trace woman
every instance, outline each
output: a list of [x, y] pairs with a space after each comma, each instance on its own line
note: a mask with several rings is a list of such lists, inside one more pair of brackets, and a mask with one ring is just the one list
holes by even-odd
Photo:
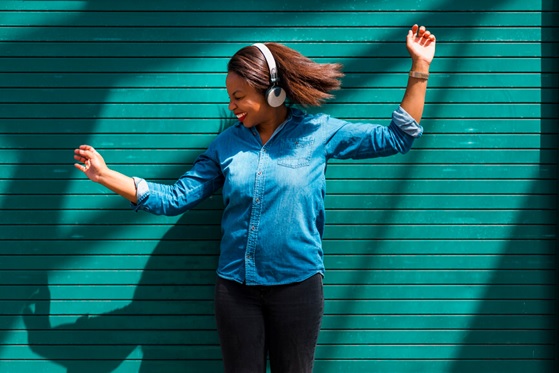
[[284, 99], [303, 106], [319, 106], [340, 84], [341, 66], [336, 64], [317, 64], [295, 51], [280, 44], [257, 44], [240, 49], [229, 61], [226, 82], [230, 109], [240, 121], [219, 135], [188, 171], [173, 185], [164, 185], [126, 176], [109, 169], [101, 156], [91, 146], [83, 145], [75, 150], [76, 167], [90, 178], [131, 201], [135, 209], [148, 211], [155, 214], [177, 215], [191, 208], [221, 187], [225, 206], [222, 219], [222, 239], [215, 292], [215, 313], [226, 372], [265, 372], [267, 354], [273, 372], [311, 372], [323, 310], [322, 278], [324, 271], [321, 242], [324, 226], [325, 169], [328, 159], [361, 159], [407, 152], [422, 130], [419, 124], [423, 111], [429, 68], [435, 49], [435, 37], [423, 27], [414, 25], [408, 33], [406, 43], [412, 62], [408, 84], [400, 107], [394, 112], [390, 126], [348, 123], [322, 114], [312, 115], [286, 105]]

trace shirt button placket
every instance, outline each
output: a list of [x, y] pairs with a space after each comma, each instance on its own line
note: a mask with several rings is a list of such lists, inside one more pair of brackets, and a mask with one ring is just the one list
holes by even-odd
[[249, 225], [248, 239], [245, 257], [245, 267], [246, 271], [245, 275], [247, 284], [253, 284], [258, 283], [254, 259], [257, 242], [258, 228], [260, 221], [261, 214], [262, 198], [264, 191], [264, 183], [265, 175], [264, 171], [267, 164], [266, 148], [262, 148], [260, 152], [256, 175], [255, 179], [253, 200]]

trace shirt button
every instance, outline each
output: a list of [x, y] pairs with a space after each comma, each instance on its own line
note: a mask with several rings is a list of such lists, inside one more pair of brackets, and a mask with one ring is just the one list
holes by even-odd
[[256, 228], [253, 224], [253, 226], [251, 226], [251, 230], [254, 231], [256, 230]]
[[257, 175], [262, 175], [262, 171], [258, 171]]
[[259, 203], [260, 201], [259, 197], [258, 199], [257, 197], [255, 200], [256, 203]]

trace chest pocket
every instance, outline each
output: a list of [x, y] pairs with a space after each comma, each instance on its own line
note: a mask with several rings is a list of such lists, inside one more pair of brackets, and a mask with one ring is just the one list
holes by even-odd
[[314, 138], [310, 137], [304, 138], [291, 138], [283, 139], [280, 150], [280, 155], [278, 159], [278, 165], [293, 168], [298, 168], [310, 165], [310, 163], [314, 141]]

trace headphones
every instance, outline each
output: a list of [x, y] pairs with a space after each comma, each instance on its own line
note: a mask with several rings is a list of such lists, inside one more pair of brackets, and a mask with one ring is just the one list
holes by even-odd
[[273, 56], [271, 52], [264, 43], [256, 43], [252, 45], [257, 47], [265, 57], [270, 73], [270, 86], [265, 93], [266, 100], [271, 107], [279, 107], [285, 102], [286, 98], [286, 93], [284, 89], [276, 85], [279, 80], [277, 70], [276, 64]]

